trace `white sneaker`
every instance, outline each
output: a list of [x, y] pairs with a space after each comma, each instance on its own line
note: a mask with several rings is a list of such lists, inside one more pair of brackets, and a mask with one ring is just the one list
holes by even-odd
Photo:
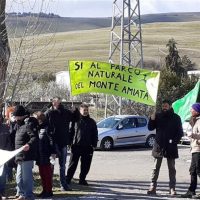
[[25, 197], [21, 196], [19, 196], [19, 197], [14, 200], [25, 200]]

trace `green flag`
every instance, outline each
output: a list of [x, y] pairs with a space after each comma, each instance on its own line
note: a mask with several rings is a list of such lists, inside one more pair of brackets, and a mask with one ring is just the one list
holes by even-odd
[[198, 97], [199, 91], [200, 81], [198, 81], [194, 88], [183, 97], [184, 98], [179, 99], [172, 104], [172, 106], [174, 110], [174, 112], [180, 116], [181, 117], [181, 121], [183, 122], [188, 119], [189, 119], [191, 115], [190, 113], [190, 109], [192, 105], [192, 104], [196, 103]]
[[77, 95], [83, 93], [104, 93], [119, 96], [133, 100], [137, 102], [143, 103], [149, 105], [156, 105], [158, 87], [160, 72], [126, 66], [118, 65], [104, 62], [92, 61], [69, 61], [69, 69], [70, 75], [71, 89], [72, 95]]

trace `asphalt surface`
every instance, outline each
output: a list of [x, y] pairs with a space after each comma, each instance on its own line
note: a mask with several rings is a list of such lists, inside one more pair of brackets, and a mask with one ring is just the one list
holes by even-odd
[[[163, 161], [158, 181], [157, 194], [156, 196], [148, 196], [146, 193], [149, 187], [150, 181], [149, 182], [152, 167], [153, 165], [153, 159], [151, 155], [151, 150], [145, 148], [141, 146], [125, 148], [119, 148], [112, 151], [107, 152], [101, 151], [95, 151], [92, 164], [91, 169], [87, 177], [87, 179], [90, 185], [88, 188], [86, 186], [82, 189], [87, 191], [87, 195], [84, 195], [80, 197], [66, 197], [61, 199], [82, 200], [88, 200], [105, 199], [112, 200], [125, 199], [127, 200], [136, 199], [140, 200], [141, 199], [145, 200], [150, 199], [171, 199], [175, 200], [184, 199], [179, 196], [186, 192], [190, 181], [189, 170], [191, 156], [190, 151], [190, 146], [180, 145], [179, 148], [179, 159], [176, 160], [177, 180], [177, 187], [176, 185], [177, 196], [173, 197], [170, 196], [169, 193], [168, 181], [169, 179], [167, 166], [166, 159], [163, 159]], [[75, 174], [74, 178], [78, 180], [79, 174], [79, 165], [77, 171]], [[58, 173], [58, 164], [56, 164], [55, 169], [55, 173]], [[72, 185], [72, 189], [73, 188], [76, 183]]]

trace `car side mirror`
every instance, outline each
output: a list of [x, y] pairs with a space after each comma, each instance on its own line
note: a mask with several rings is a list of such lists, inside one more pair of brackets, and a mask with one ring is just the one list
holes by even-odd
[[117, 128], [117, 130], [122, 130], [123, 129], [123, 125], [121, 124], [119, 124]]

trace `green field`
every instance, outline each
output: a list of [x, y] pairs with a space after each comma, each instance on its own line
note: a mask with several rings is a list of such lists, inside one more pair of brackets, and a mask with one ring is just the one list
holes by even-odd
[[[67, 70], [69, 60], [73, 59], [80, 60], [95, 60], [107, 62], [109, 53], [110, 29], [108, 28], [100, 28], [102, 29], [85, 30], [69, 32], [65, 32], [53, 34], [40, 35], [32, 37], [26, 37], [22, 44], [22, 46], [19, 54], [17, 54], [20, 39], [16, 39], [10, 38], [10, 43], [12, 51], [10, 66], [13, 64], [16, 57], [17, 59], [15, 66], [19, 67], [23, 58], [24, 58], [24, 64], [25, 68], [29, 65], [30, 70], [35, 72], [40, 71], [47, 72], [45, 71], [57, 72], [63, 70]], [[163, 51], [167, 53], [166, 44], [170, 38], [174, 38], [177, 42], [178, 49], [181, 56], [186, 55], [200, 68], [200, 39], [199, 35], [200, 31], [200, 21], [192, 22], [168, 22], [144, 24], [142, 26], [143, 45], [144, 55], [144, 61], [154, 61], [157, 63], [163, 62], [164, 55]]]

